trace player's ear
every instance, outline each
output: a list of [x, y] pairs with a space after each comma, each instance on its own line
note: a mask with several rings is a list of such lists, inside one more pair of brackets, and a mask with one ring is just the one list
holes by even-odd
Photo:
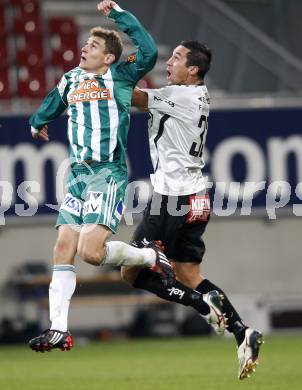
[[104, 63], [107, 65], [111, 65], [115, 60], [115, 55], [111, 53], [107, 54], [106, 54], [104, 59]]
[[190, 66], [189, 68], [189, 72], [191, 76], [195, 76], [197, 75], [199, 70], [198, 66]]

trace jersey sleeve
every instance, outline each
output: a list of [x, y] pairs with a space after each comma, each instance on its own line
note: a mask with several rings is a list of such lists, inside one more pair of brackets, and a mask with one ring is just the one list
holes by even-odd
[[116, 70], [122, 73], [124, 77], [131, 80], [135, 84], [148, 72], [153, 69], [157, 59], [157, 48], [153, 39], [137, 19], [137, 18], [128, 11], [112, 9], [109, 16], [114, 20], [119, 29], [127, 34], [136, 48], [136, 52], [131, 61], [122, 61], [118, 63]]
[[168, 86], [160, 89], [144, 89], [143, 91], [148, 94], [148, 109], [150, 110], [155, 109], [174, 118], [191, 121], [196, 116], [194, 104], [192, 106], [190, 96], [186, 93], [185, 86], [184, 88], [176, 86]]
[[68, 105], [67, 100], [68, 87], [68, 83], [67, 79], [64, 74], [57, 86], [47, 95], [38, 109], [34, 114], [30, 117], [29, 122], [32, 127], [39, 130], [45, 125], [49, 123], [61, 115], [66, 109]]

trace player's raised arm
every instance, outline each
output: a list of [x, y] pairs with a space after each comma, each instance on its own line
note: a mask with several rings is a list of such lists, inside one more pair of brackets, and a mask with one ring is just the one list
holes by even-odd
[[67, 107], [67, 94], [68, 90], [66, 77], [64, 75], [58, 85], [47, 95], [38, 109], [30, 118], [29, 121], [31, 128], [32, 137], [35, 139], [39, 138], [45, 141], [49, 141], [48, 134], [48, 124], [52, 121], [58, 117], [64, 112]]
[[153, 68], [156, 62], [158, 53], [156, 45], [153, 39], [137, 19], [136, 17], [129, 12], [122, 9], [114, 1], [106, 0], [99, 3], [97, 7], [104, 15], [109, 17], [114, 20], [119, 29], [124, 32], [129, 36], [137, 50], [136, 52], [135, 59], [129, 63], [123, 68], [118, 68], [128, 74], [135, 83]]

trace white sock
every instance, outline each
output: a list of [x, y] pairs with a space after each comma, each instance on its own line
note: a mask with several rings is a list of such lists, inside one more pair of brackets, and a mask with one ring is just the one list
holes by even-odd
[[102, 262], [102, 265], [107, 264], [115, 266], [123, 266], [121, 265], [130, 266], [144, 266], [151, 267], [155, 264], [156, 256], [155, 251], [150, 248], [137, 248], [123, 242], [117, 241], [110, 241], [105, 244], [106, 253]]
[[59, 330], [63, 332], [67, 331], [68, 314], [69, 308], [70, 300], [75, 290], [76, 284], [76, 280], [75, 267], [72, 265], [65, 264], [67, 265], [54, 265], [53, 271], [52, 280], [49, 287], [49, 310], [51, 325], [51, 329]]

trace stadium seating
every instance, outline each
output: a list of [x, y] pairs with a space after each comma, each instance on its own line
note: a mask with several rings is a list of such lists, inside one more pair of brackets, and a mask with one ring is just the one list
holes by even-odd
[[4, 9], [1, 3], [0, 4], [0, 36], [5, 33], [6, 33], [7, 29], [7, 25], [5, 11], [5, 7]]
[[52, 64], [55, 65], [59, 66], [62, 70], [63, 72], [67, 72], [73, 68], [77, 67], [79, 63], [79, 59], [78, 52], [71, 49], [72, 48], [67, 48], [65, 51], [65, 49], [57, 51], [53, 51], [52, 56]]
[[28, 19], [33, 19], [38, 20], [40, 16], [40, 9], [39, 2], [35, 0], [11, 0], [10, 2], [14, 7], [14, 11], [17, 16], [21, 18]]
[[45, 67], [38, 67], [22, 66], [18, 68], [18, 72], [17, 79], [18, 83], [17, 87], [18, 91], [18, 96], [22, 97], [37, 98], [43, 98], [47, 93], [47, 85], [46, 80]]
[[42, 30], [41, 25], [39, 19], [29, 18], [19, 18], [14, 21], [14, 33], [17, 34], [34, 34], [32, 35], [38, 34], [42, 34]]
[[5, 66], [8, 65], [9, 61], [9, 57], [7, 40], [7, 36], [3, 34], [1, 35], [0, 36], [0, 58], [1, 66]]
[[57, 34], [61, 36], [71, 35], [75, 36], [76, 39], [77, 37], [78, 31], [77, 26], [73, 18], [69, 17], [53, 17], [49, 19], [48, 24], [48, 28], [49, 32], [52, 36]]
[[51, 47], [52, 51], [51, 56], [51, 63], [62, 68], [64, 72], [69, 70], [72, 68], [77, 66], [79, 62], [78, 37], [78, 30], [75, 22], [72, 18], [68, 17], [54, 17], [49, 19], [48, 24], [48, 29], [50, 36]]
[[36, 34], [35, 35], [29, 34], [24, 34], [19, 36], [17, 41], [16, 58], [16, 64], [19, 66], [35, 66], [37, 65], [42, 66], [47, 63], [44, 55], [44, 51], [43, 42], [40, 38], [40, 35]]
[[[0, 68], [1, 72], [0, 81], [0, 99], [9, 99], [14, 96], [30, 98], [42, 98], [52, 86], [51, 80], [57, 81], [64, 72], [78, 65], [79, 61], [78, 36], [78, 27], [73, 17], [48, 17], [42, 13], [41, 1], [35, 0], [0, 0]], [[15, 85], [11, 86], [10, 73], [12, 77]]]
[[14, 32], [17, 34], [37, 34], [42, 32], [41, 24], [41, 17], [39, 3], [35, 0], [11, 0], [14, 7]]
[[0, 66], [0, 99], [10, 99], [12, 96], [12, 87], [10, 82], [9, 71], [9, 67], [7, 66]]
[[[68, 16], [50, 16], [43, 14], [42, 2], [38, 0], [0, 0], [0, 65], [1, 69], [0, 88], [0, 99], [8, 99], [15, 96], [22, 98], [41, 98], [59, 81], [63, 73], [79, 65], [79, 29], [75, 18]], [[141, 83], [140, 87], [155, 87], [149, 74]]]

